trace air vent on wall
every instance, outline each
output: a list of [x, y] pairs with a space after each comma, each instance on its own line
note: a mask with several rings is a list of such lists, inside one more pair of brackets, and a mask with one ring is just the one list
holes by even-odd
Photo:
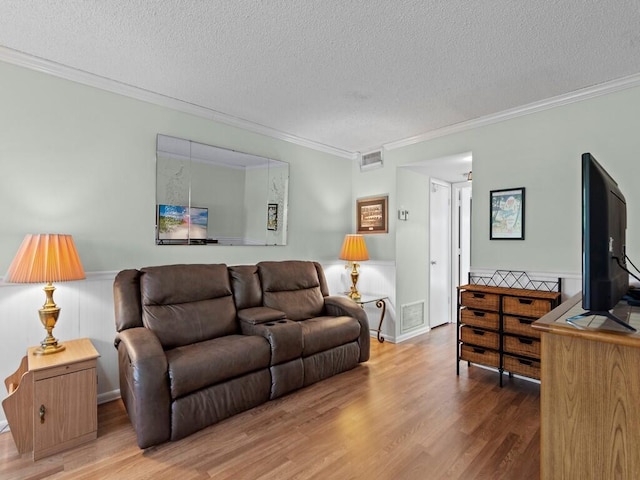
[[360, 154], [360, 169], [364, 171], [364, 170], [368, 170], [383, 167], [383, 154], [382, 150], [377, 150], [371, 152]]

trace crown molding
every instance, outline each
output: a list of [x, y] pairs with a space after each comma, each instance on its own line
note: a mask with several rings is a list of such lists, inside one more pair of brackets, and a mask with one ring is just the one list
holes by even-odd
[[357, 153], [348, 151], [295, 136], [275, 129], [177, 99], [107, 78], [5, 47], [0, 46], [0, 61], [23, 67], [89, 86], [178, 111], [249, 131], [259, 134], [351, 160], [357, 159]]
[[[203, 118], [315, 150], [351, 160], [357, 160], [359, 152], [353, 152], [298, 137], [275, 129], [177, 99], [103, 77], [5, 47], [0, 46], [0, 61], [23, 67], [89, 86]], [[553, 108], [635, 87], [640, 86], [640, 74], [635, 74], [608, 82], [482, 117], [437, 129], [404, 139], [384, 144], [382, 148], [386, 150], [392, 150], [479, 127], [485, 126]]]
[[441, 128], [401, 140], [384, 144], [385, 149], [392, 150], [460, 132], [505, 121], [527, 115], [593, 98], [627, 89], [640, 86], [640, 74], [632, 75], [575, 91], [493, 114]]

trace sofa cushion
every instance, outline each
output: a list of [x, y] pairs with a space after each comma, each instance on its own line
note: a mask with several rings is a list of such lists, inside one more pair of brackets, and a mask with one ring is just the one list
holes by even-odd
[[263, 296], [263, 305], [286, 313], [287, 318], [294, 320], [302, 320], [322, 315], [324, 308], [324, 298], [322, 293], [320, 280], [314, 262], [296, 261], [284, 261], [282, 262], [261, 262], [257, 264], [262, 286]]
[[358, 321], [352, 317], [343, 316], [335, 317], [328, 317], [317, 317], [300, 322], [303, 335], [303, 357], [307, 357], [316, 353], [340, 346], [358, 339], [360, 332], [360, 325]]
[[235, 333], [239, 330], [236, 318], [236, 312], [226, 265], [220, 264], [210, 265], [174, 265], [145, 268], [141, 270], [140, 287], [142, 302], [142, 318], [144, 326], [155, 332], [165, 350]]
[[261, 336], [229, 335], [211, 340], [175, 348], [166, 352], [171, 393], [173, 400], [201, 389], [269, 366], [271, 353], [269, 343]]

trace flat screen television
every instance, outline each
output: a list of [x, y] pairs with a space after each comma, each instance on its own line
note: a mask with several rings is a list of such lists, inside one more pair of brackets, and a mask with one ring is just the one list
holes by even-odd
[[579, 316], [603, 315], [631, 330], [636, 330], [625, 322], [610, 312], [629, 290], [629, 274], [626, 267], [626, 201], [616, 182], [590, 153], [583, 153], [582, 158], [582, 285], [582, 308], [587, 312]]
[[208, 220], [208, 209], [199, 207], [191, 207], [175, 205], [166, 205], [160, 204], [158, 207], [157, 230], [158, 241], [162, 243], [184, 243], [194, 241], [205, 241], [207, 238]]

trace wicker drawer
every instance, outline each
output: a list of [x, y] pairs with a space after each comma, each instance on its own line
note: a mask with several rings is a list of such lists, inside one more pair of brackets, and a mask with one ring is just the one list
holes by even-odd
[[505, 352], [540, 359], [540, 347], [541, 345], [539, 340], [522, 337], [516, 337], [505, 335], [503, 338], [503, 348]]
[[503, 360], [503, 366], [504, 370], [512, 373], [521, 375], [536, 379], [540, 379], [540, 362], [538, 361], [518, 358], [510, 355], [504, 355]]
[[462, 326], [460, 329], [460, 337], [463, 343], [471, 344], [477, 346], [498, 350], [499, 348], [499, 335], [498, 333], [467, 326]]
[[499, 295], [480, 292], [468, 291], [463, 291], [461, 294], [461, 304], [471, 308], [490, 311], [499, 311], [500, 299]]
[[500, 366], [499, 353], [492, 350], [463, 344], [460, 348], [460, 359], [470, 362], [489, 366], [497, 368]]
[[461, 311], [461, 323], [471, 326], [483, 328], [497, 331], [499, 328], [499, 314], [492, 312], [488, 312], [466, 308], [462, 308]]
[[522, 297], [517, 297], [505, 296], [503, 299], [503, 313], [512, 315], [532, 317], [537, 319], [547, 313], [551, 310], [551, 301], [546, 299], [541, 299]]
[[524, 318], [505, 315], [503, 318], [503, 328], [505, 333], [509, 333], [517, 335], [521, 335], [540, 339], [540, 332], [530, 326], [536, 320], [531, 318]]

